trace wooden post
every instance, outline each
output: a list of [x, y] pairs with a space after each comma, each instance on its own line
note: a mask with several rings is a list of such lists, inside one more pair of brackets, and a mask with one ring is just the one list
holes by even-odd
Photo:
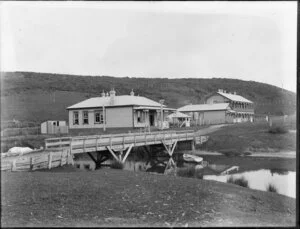
[[134, 133], [134, 144], [136, 147], [136, 135]]
[[70, 141], [69, 145], [70, 143], [70, 153], [72, 153], [72, 146], [73, 138], [71, 138]]
[[128, 148], [126, 153], [122, 161], [124, 163], [130, 152], [133, 146], [133, 144], [131, 144], [129, 148]]
[[110, 152], [117, 161], [119, 161], [119, 159], [115, 154], [111, 148], [112, 147], [107, 146], [108, 151]]
[[83, 148], [84, 146], [83, 150], [84, 154], [86, 151], [85, 146], [85, 142], [86, 138], [84, 138], [83, 141]]
[[34, 157], [31, 157], [30, 160], [30, 170], [33, 170], [34, 162]]
[[96, 139], [96, 151], [98, 151], [98, 136]]
[[12, 169], [10, 170], [15, 171], [16, 171], [16, 159], [12, 161]]
[[48, 169], [51, 169], [52, 165], [52, 152], [50, 152], [48, 156]]
[[63, 164], [63, 150], [61, 153], [61, 157], [60, 166], [64, 165]]

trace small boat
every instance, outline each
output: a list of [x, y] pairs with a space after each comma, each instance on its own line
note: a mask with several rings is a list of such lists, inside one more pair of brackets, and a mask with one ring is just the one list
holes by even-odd
[[201, 163], [203, 160], [203, 158], [198, 156], [187, 154], [183, 154], [183, 159], [188, 162], [192, 162]]

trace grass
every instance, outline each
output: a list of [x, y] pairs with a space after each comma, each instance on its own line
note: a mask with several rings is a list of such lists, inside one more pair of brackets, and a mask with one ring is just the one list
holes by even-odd
[[187, 177], [192, 178], [203, 179], [203, 174], [195, 169], [195, 167], [186, 167], [182, 168], [177, 168], [176, 175], [182, 177]]
[[275, 185], [274, 185], [270, 183], [269, 185], [268, 183], [267, 190], [267, 191], [272, 192], [278, 193], [278, 191]]
[[114, 169], [118, 169], [122, 170], [124, 168], [124, 164], [122, 162], [115, 160], [113, 160], [110, 167]]
[[231, 183], [237, 185], [248, 188], [249, 187], [248, 183], [248, 179], [247, 181], [244, 177], [239, 178], [235, 178], [232, 176], [231, 176], [227, 179], [227, 183]]
[[[208, 141], [201, 145], [196, 147], [203, 150], [212, 151], [222, 152], [223, 151], [228, 154], [240, 154], [246, 152], [263, 152], [286, 151], [296, 151], [296, 134], [294, 133], [287, 132], [283, 134], [273, 134], [269, 133], [269, 127], [268, 123], [260, 122], [262, 123], [244, 123], [234, 124], [222, 127], [214, 132], [210, 133]], [[276, 131], [282, 131], [282, 128]]]
[[[270, 195], [270, 193], [247, 189], [242, 189], [236, 186], [206, 180], [182, 179], [178, 177], [157, 175], [146, 173], [136, 173], [124, 170], [102, 169], [96, 171], [58, 172], [47, 171], [41, 172], [18, 172], [14, 173], [8, 172], [1, 173], [1, 226], [6, 227], [37, 227], [45, 226], [50, 227], [76, 227], [80, 225], [85, 227], [90, 225], [95, 227], [137, 225], [144, 223], [144, 226], [166, 226], [165, 221], [180, 228], [187, 223], [191, 226], [208, 225], [217, 226], [216, 211], [222, 220], [223, 226], [232, 225], [239, 222], [246, 226], [257, 225], [294, 225], [296, 216], [296, 204], [295, 199], [279, 195]], [[260, 201], [267, 203], [267, 207], [261, 206]], [[257, 207], [253, 213], [253, 206]], [[277, 210], [275, 215], [273, 209]], [[176, 221], [177, 217], [181, 220]]]

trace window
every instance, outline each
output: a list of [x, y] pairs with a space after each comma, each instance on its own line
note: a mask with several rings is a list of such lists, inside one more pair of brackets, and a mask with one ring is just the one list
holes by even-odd
[[73, 125], [79, 125], [79, 118], [78, 111], [74, 111], [73, 114]]
[[95, 111], [95, 123], [99, 124], [103, 124], [104, 122], [104, 120], [103, 111], [99, 110], [97, 111]]
[[83, 124], [88, 124], [88, 111], [83, 111]]
[[141, 122], [141, 111], [137, 111], [137, 122]]

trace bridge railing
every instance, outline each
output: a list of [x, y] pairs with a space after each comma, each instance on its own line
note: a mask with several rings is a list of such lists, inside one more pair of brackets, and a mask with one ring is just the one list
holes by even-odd
[[123, 145], [132, 143], [134, 144], [143, 142], [147, 145], [147, 141], [153, 141], [157, 142], [163, 140], [181, 139], [185, 138], [189, 138], [189, 139], [195, 135], [195, 132], [192, 130], [187, 130], [183, 131], [159, 131], [142, 133], [140, 132], [134, 133], [102, 135], [79, 136], [73, 137], [53, 138], [45, 139], [45, 149], [57, 149], [70, 148], [71, 146], [76, 148], [81, 147], [85, 148], [87, 146], [91, 146], [98, 147], [98, 145], [103, 146], [110, 146], [123, 144]]

